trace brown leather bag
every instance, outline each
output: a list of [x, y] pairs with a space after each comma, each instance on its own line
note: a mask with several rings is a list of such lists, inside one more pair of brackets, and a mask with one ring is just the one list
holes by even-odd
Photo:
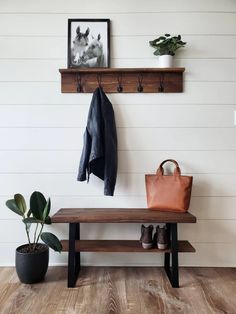
[[[164, 211], [183, 212], [187, 212], [189, 207], [191, 195], [192, 184], [193, 176], [182, 176], [180, 168], [178, 164], [175, 160], [169, 159], [162, 162], [157, 170], [156, 174], [149, 174], [145, 175], [147, 202], [148, 208], [154, 210]], [[167, 162], [173, 162], [176, 167], [173, 175], [164, 175], [163, 165]]]

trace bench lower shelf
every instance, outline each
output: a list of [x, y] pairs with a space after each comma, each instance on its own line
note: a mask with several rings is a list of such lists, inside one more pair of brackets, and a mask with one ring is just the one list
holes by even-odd
[[[169, 248], [162, 250], [155, 248], [149, 249], [147, 250], [142, 248], [142, 246], [140, 242], [136, 240], [75, 240], [75, 251], [78, 252], [132, 252], [155, 253], [161, 253], [165, 252], [166, 253], [171, 252], [171, 248]], [[184, 253], [184, 252], [188, 253], [195, 252], [194, 247], [187, 241], [178, 241], [178, 252]], [[62, 243], [63, 251], [69, 251], [69, 240], [62, 240], [61, 243]]]

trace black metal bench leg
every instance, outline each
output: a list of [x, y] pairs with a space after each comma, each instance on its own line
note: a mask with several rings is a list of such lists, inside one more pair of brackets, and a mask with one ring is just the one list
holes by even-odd
[[179, 278], [178, 259], [178, 242], [177, 227], [177, 223], [173, 223], [172, 225], [171, 223], [171, 245], [172, 263], [172, 282], [171, 280], [172, 287], [178, 288], [179, 286]]
[[75, 252], [75, 241], [80, 239], [80, 224], [78, 223], [70, 223], [69, 226], [69, 245], [68, 264], [68, 288], [74, 287], [75, 286], [78, 275], [80, 268], [80, 252]]
[[172, 264], [170, 268], [170, 253], [165, 253], [165, 270], [168, 277], [172, 286], [172, 287], [177, 288], [179, 287], [179, 278], [178, 259], [178, 242], [177, 227], [177, 223], [170, 223], [172, 224], [167, 224], [167, 229], [169, 233], [171, 240], [171, 260]]
[[[169, 272], [170, 272], [170, 253], [165, 253], [164, 261], [164, 265], [166, 273]], [[170, 225], [168, 222], [166, 225], [167, 231], [168, 241], [170, 244]]]

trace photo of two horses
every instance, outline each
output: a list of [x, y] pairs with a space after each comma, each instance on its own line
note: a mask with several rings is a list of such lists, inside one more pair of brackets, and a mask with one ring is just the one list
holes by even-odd
[[100, 33], [96, 34], [95, 32], [91, 32], [89, 26], [84, 32], [79, 25], [76, 29], [76, 34], [73, 40], [73, 43], [71, 49], [71, 63], [73, 66], [84, 67], [105, 67], [106, 65], [104, 55], [102, 39]]

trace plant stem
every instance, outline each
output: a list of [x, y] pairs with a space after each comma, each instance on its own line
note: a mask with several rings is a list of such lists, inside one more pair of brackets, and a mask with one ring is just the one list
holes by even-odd
[[35, 246], [36, 248], [36, 245], [38, 242], [44, 226], [43, 222], [41, 225], [41, 229], [40, 230], [36, 241]]
[[34, 243], [33, 248], [33, 252], [35, 250], [37, 242], [36, 241], [37, 232], [38, 228], [38, 224], [37, 222], [34, 234], [34, 238], [33, 243]]
[[37, 232], [38, 227], [38, 223], [37, 222], [34, 234], [34, 244], [35, 244]]
[[26, 224], [25, 227], [26, 232], [29, 245], [29, 249], [31, 250], [31, 244], [28, 230]]

